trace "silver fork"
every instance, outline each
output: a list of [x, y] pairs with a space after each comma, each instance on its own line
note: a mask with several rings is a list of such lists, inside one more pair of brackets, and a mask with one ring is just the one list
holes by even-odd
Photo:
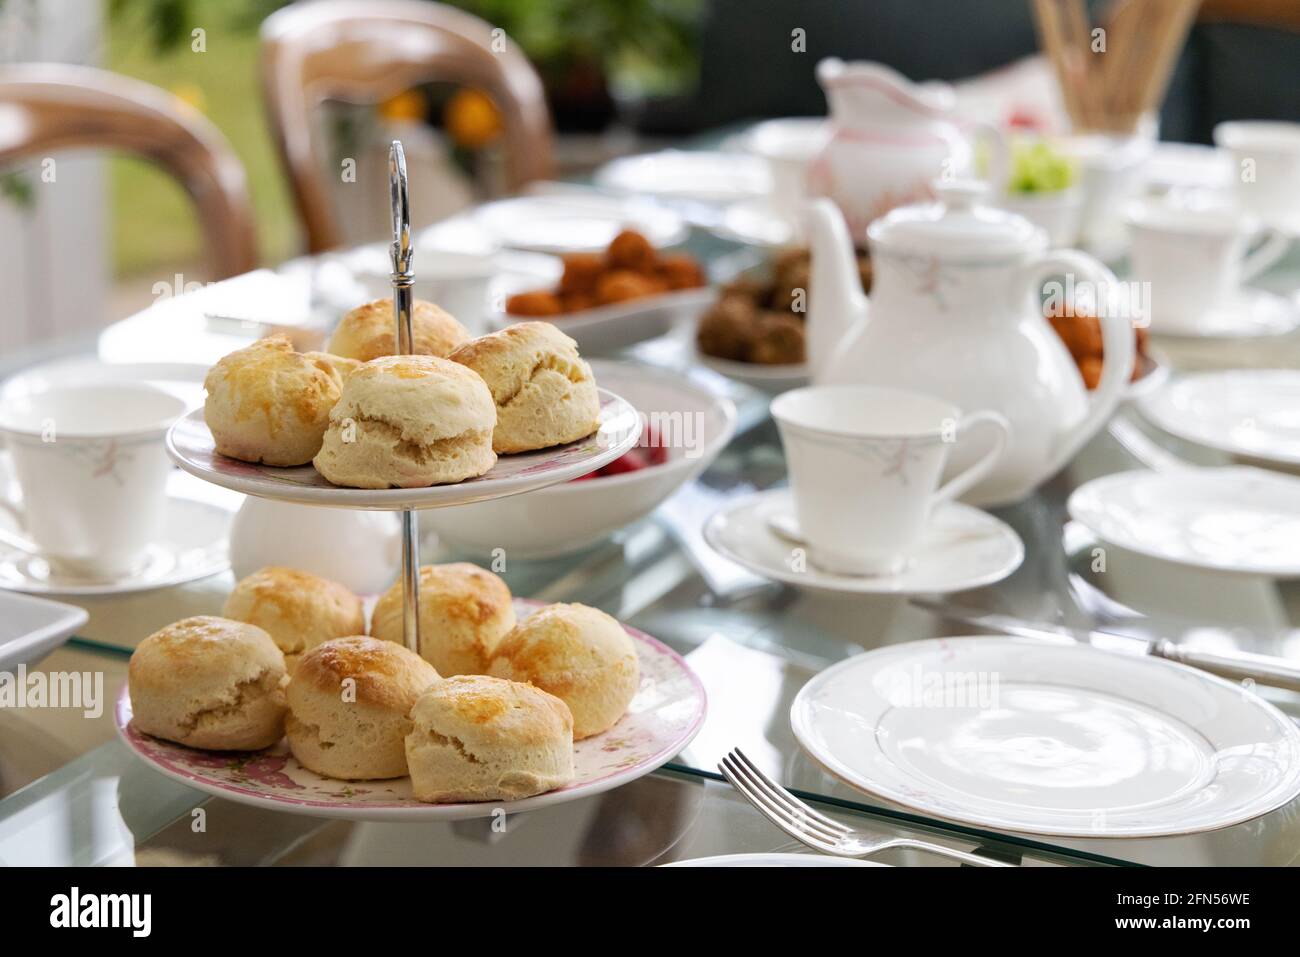
[[1004, 867], [1012, 865], [989, 858], [922, 841], [905, 838], [879, 838], [850, 828], [820, 813], [764, 774], [738, 749], [734, 749], [719, 763], [719, 770], [728, 781], [768, 819], [792, 837], [813, 849], [832, 855], [851, 858], [865, 858], [889, 849], [908, 849], [924, 851], [975, 866]]

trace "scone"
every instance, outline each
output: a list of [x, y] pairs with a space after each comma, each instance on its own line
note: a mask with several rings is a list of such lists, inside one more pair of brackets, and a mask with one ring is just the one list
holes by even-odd
[[[420, 653], [444, 677], [462, 674], [484, 674], [490, 656], [499, 641], [515, 624], [512, 597], [506, 585], [496, 574], [469, 563], [423, 566], [420, 571], [419, 599]], [[399, 581], [379, 599], [372, 614], [371, 635], [382, 640], [403, 643], [403, 589]]]
[[333, 638], [364, 634], [366, 629], [363, 602], [345, 586], [303, 571], [269, 565], [240, 580], [222, 608], [223, 617], [254, 625], [266, 631], [284, 654], [287, 670], [292, 674], [299, 654]]
[[313, 460], [318, 472], [336, 485], [371, 489], [423, 487], [461, 481], [487, 472], [497, 460], [491, 445], [496, 413], [491, 395], [480, 377], [462, 365], [432, 356], [389, 356], [366, 362], [346, 379], [340, 399], [333, 408], [321, 448]]
[[298, 354], [286, 336], [276, 334], [222, 357], [210, 370], [204, 383], [207, 394], [203, 411], [218, 453], [239, 460], [276, 466], [300, 466], [310, 461], [320, 449], [331, 410], [339, 398], [345, 370], [315, 354]]
[[256, 626], [212, 616], [198, 616], [177, 621], [144, 639], [135, 649], [129, 663], [128, 682], [135, 728], [145, 733], [196, 748], [216, 750], [250, 751], [269, 747], [283, 736], [286, 711], [286, 672], [282, 654], [267, 633]]
[[414, 796], [419, 800], [437, 803], [520, 799], [554, 789], [574, 779], [573, 719], [565, 702], [533, 686], [481, 675], [463, 675], [443, 680], [420, 695], [411, 712], [413, 726], [404, 743]]
[[516, 323], [501, 331], [471, 341], [452, 353], [449, 358], [475, 371], [486, 382], [496, 407], [496, 423], [492, 446], [497, 453], [513, 453], [539, 449], [574, 441], [592, 434], [598, 428], [600, 403], [591, 369], [578, 353], [576, 343], [550, 323], [536, 321]]
[[[385, 298], [356, 307], [344, 315], [328, 341], [326, 352], [364, 362], [377, 358], [397, 354], [395, 317], [393, 299]], [[445, 357], [472, 338], [464, 326], [448, 313], [433, 303], [415, 299], [412, 310], [412, 354]]]
[[520, 622], [497, 646], [486, 672], [491, 675], [532, 684], [564, 700], [573, 715], [575, 741], [598, 734], [613, 726], [625, 712], [638, 688], [640, 677], [638, 656], [631, 638], [615, 619], [596, 609], [576, 603], [547, 605]]
[[295, 758], [307, 768], [330, 777], [351, 780], [392, 778], [406, 775], [405, 738], [412, 728], [409, 713], [417, 698], [440, 678], [434, 668], [417, 655], [399, 645], [363, 636], [351, 636], [328, 641], [302, 654], [288, 686], [289, 714], [285, 722], [288, 741]]

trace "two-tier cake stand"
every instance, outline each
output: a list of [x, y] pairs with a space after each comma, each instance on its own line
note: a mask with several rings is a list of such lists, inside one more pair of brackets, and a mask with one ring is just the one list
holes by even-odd
[[[575, 752], [576, 779], [566, 788], [507, 804], [422, 804], [411, 797], [408, 780], [348, 782], [321, 777], [297, 764], [284, 743], [250, 756], [198, 751], [142, 734], [130, 726], [131, 706], [126, 689], [117, 703], [117, 724], [124, 742], [155, 769], [209, 793], [240, 802], [320, 816], [368, 820], [431, 820], [487, 816], [499, 808], [515, 811], [552, 804], [609, 789], [656, 768], [690, 742], [704, 717], [704, 691], [682, 658], [658, 641], [629, 627], [641, 660], [643, 689], [622, 720], [605, 734], [576, 743]], [[618, 458], [636, 444], [641, 434], [641, 417], [627, 401], [601, 388], [599, 428], [591, 437], [558, 447], [502, 457], [486, 474], [457, 484], [408, 489], [365, 490], [333, 486], [309, 464], [289, 469], [235, 461], [218, 454], [200, 408], [175, 423], [167, 437], [167, 452], [180, 468], [206, 481], [250, 495], [293, 503], [346, 508], [401, 511], [404, 644], [420, 653], [418, 509], [449, 507], [524, 493], [585, 475]], [[390, 196], [392, 211], [392, 283], [398, 353], [412, 352], [413, 241], [409, 214], [407, 170], [401, 142], [394, 141], [390, 151]], [[538, 605], [517, 599], [517, 612], [523, 616]]]

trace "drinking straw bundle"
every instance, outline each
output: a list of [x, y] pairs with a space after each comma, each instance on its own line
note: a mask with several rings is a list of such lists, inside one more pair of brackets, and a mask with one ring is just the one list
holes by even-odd
[[1141, 116], [1157, 107], [1165, 94], [1176, 61], [1201, 0], [1113, 0], [1101, 25], [1102, 36], [1094, 38], [1085, 0], [1032, 0], [1040, 43], [1056, 70], [1066, 108], [1076, 131], [1089, 130], [1132, 134]]

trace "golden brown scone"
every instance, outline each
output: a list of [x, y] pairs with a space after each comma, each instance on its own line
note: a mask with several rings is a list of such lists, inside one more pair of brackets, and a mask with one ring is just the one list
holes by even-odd
[[622, 230], [610, 243], [606, 252], [606, 260], [611, 269], [625, 269], [645, 273], [653, 271], [657, 263], [657, 254], [653, 246], [645, 236], [633, 230]]
[[406, 740], [406, 756], [414, 796], [421, 801], [437, 803], [520, 799], [568, 784], [574, 776], [572, 715], [563, 701], [533, 686], [480, 675], [464, 675], [440, 681], [422, 694], [411, 711], [413, 728]]
[[326, 776], [350, 780], [391, 778], [406, 775], [405, 736], [411, 731], [410, 710], [419, 696], [440, 679], [435, 669], [419, 656], [400, 645], [363, 636], [335, 638], [303, 653], [288, 686], [289, 713], [285, 727], [293, 756], [306, 767]]
[[312, 351], [305, 353], [305, 356], [313, 361], [325, 366], [341, 389], [343, 382], [362, 365], [361, 361], [332, 354], [327, 352]]
[[301, 653], [327, 640], [365, 633], [364, 603], [343, 585], [300, 570], [269, 565], [240, 580], [226, 601], [222, 611], [223, 617], [257, 626], [267, 632], [284, 655], [287, 670], [292, 674]]
[[341, 393], [341, 371], [313, 354], [298, 354], [286, 336], [278, 335], [259, 340], [220, 359], [206, 376], [205, 419], [219, 453], [239, 460], [276, 466], [298, 466], [310, 461], [320, 448], [330, 412]]
[[699, 287], [705, 285], [707, 281], [703, 269], [694, 257], [686, 253], [675, 253], [661, 257], [658, 267], [658, 272], [670, 289], [677, 290]]
[[557, 290], [561, 296], [576, 294], [589, 294], [593, 292], [595, 285], [605, 268], [605, 258], [601, 253], [589, 252], [577, 252], [562, 255], [563, 271]]
[[497, 460], [492, 448], [496, 411], [491, 393], [481, 378], [463, 365], [433, 356], [387, 356], [367, 362], [347, 378], [314, 463], [319, 473], [336, 485], [370, 489], [423, 487], [461, 481], [487, 472]]
[[549, 322], [518, 322], [498, 332], [472, 340], [448, 357], [476, 372], [486, 382], [497, 411], [492, 443], [497, 453], [514, 453], [550, 447], [581, 439], [595, 432], [599, 424], [600, 403], [591, 369], [579, 354], [575, 342]]
[[[491, 572], [469, 563], [422, 566], [420, 573], [419, 598], [420, 654], [444, 676], [485, 673], [488, 659], [499, 641], [515, 624], [512, 597], [504, 581]], [[372, 615], [371, 636], [387, 641], [403, 643], [403, 590], [399, 580], [378, 600]]]
[[[377, 358], [397, 354], [395, 318], [393, 300], [387, 297], [356, 307], [345, 314], [331, 336], [325, 351], [336, 355], [364, 362]], [[424, 300], [414, 300], [412, 312], [413, 354], [445, 357], [471, 338], [464, 326], [439, 306]]]
[[145, 733], [192, 747], [215, 750], [258, 750], [274, 744], [283, 735], [286, 710], [285, 685], [287, 681], [283, 656], [266, 632], [252, 625], [212, 616], [197, 616], [176, 622], [143, 639], [131, 656], [128, 679], [135, 728]]
[[615, 619], [600, 610], [576, 603], [547, 605], [519, 623], [498, 645], [489, 664], [488, 674], [532, 684], [564, 700], [573, 715], [575, 741], [598, 734], [613, 726], [625, 712], [635, 694], [640, 681], [639, 662], [632, 639]]
[[566, 311], [564, 304], [558, 296], [549, 290], [535, 290], [512, 295], [506, 301], [506, 312], [511, 315], [530, 317], [546, 317], [559, 315]]
[[619, 269], [605, 273], [598, 280], [595, 287], [595, 299], [598, 304], [607, 305], [643, 298], [661, 291], [666, 287], [657, 286], [652, 277], [628, 270]]

